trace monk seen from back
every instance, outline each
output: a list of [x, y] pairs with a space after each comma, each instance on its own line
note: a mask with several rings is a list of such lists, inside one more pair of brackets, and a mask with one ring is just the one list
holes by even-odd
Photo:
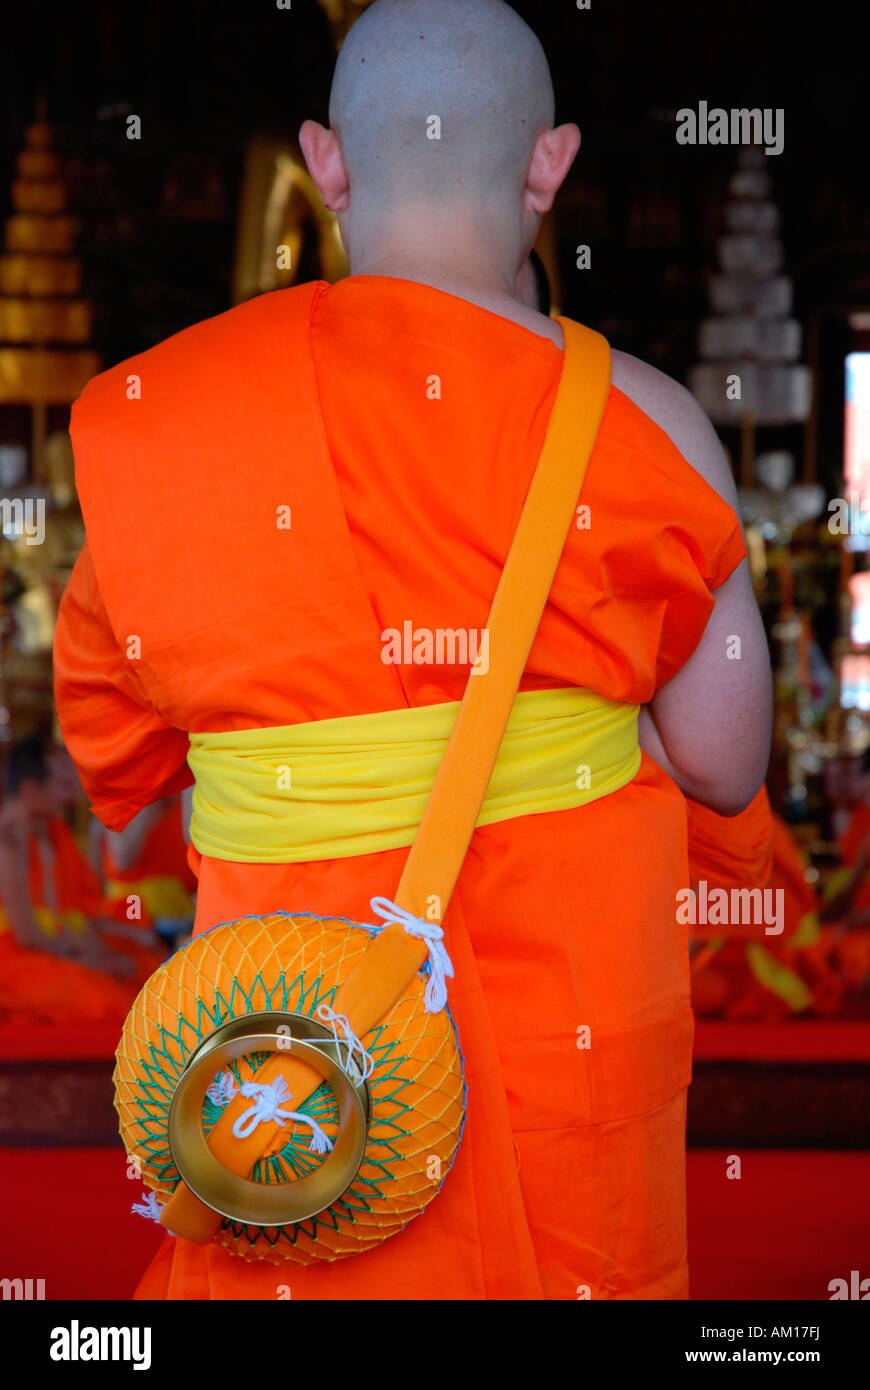
[[[396, 756], [403, 712], [461, 700], [542, 444], [563, 368], [563, 327], [517, 298], [517, 278], [581, 144], [576, 124], [556, 124], [551, 76], [537, 37], [502, 0], [378, 0], [352, 27], [336, 62], [327, 127], [305, 120], [299, 142], [327, 207], [336, 211], [352, 273], [334, 286], [321, 280], [262, 296], [187, 330], [93, 379], [73, 409], [72, 432], [88, 539], [63, 600], [55, 648], [57, 705], [65, 737], [101, 822], [119, 831], [147, 804], [190, 785], [189, 737], [396, 713]], [[504, 813], [476, 829], [443, 925], [455, 972], [448, 989], [469, 1085], [465, 1128], [452, 1169], [426, 1212], [373, 1251], [329, 1264], [248, 1264], [222, 1249], [168, 1234], [137, 1292], [142, 1299], [274, 1299], [280, 1285], [296, 1299], [686, 1299], [685, 1120], [693, 1035], [687, 928], [676, 920], [677, 893], [688, 886], [686, 796], [726, 816], [741, 812], [760, 789], [769, 750], [771, 698], [766, 642], [751, 587], [731, 472], [711, 426], [687, 391], [649, 366], [614, 350], [610, 391], [572, 526], [519, 691], [590, 692], [628, 712], [635, 748], [634, 774], [608, 794], [572, 801], [579, 756], [565, 758], [561, 808], [543, 810], [525, 784]], [[236, 859], [195, 808], [191, 832], [199, 881], [194, 932], [277, 909], [371, 922], [370, 900], [397, 884], [409, 844], [362, 851], [352, 824], [339, 843], [294, 845], [260, 863]], [[509, 1153], [509, 1181], [493, 1183], [495, 1151]], [[436, 641], [445, 632], [468, 634], [465, 652]]]

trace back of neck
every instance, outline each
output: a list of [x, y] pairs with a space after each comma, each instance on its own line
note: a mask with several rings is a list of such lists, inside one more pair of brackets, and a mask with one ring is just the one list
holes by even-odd
[[502, 317], [506, 318], [555, 343], [560, 349], [564, 347], [564, 336], [560, 325], [552, 319], [532, 309], [516, 298], [509, 279], [497, 264], [476, 263], [473, 270], [457, 261], [439, 261], [429, 258], [422, 260], [413, 256], [397, 255], [390, 257], [381, 256], [371, 259], [351, 259], [351, 275], [380, 276], [414, 281], [466, 300]]

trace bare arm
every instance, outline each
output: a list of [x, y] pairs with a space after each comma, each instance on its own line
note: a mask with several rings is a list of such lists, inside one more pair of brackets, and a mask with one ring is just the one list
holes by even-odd
[[[764, 779], [769, 757], [772, 722], [772, 684], [765, 633], [751, 583], [748, 562], [744, 559], [726, 582], [715, 591], [715, 605], [700, 642], [690, 659], [656, 694], [642, 713], [640, 728], [641, 746], [668, 772], [687, 795], [725, 816], [737, 814], [749, 804]], [[712, 425], [691, 395], [683, 388], [654, 369], [622, 353], [614, 352], [613, 382], [663, 428], [684, 457], [737, 513], [737, 494], [731, 471]]]

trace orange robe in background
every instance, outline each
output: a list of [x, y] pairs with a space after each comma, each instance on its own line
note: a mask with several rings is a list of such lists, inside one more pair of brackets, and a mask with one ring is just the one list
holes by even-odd
[[[839, 840], [839, 849], [845, 864], [851, 866], [855, 864], [861, 847], [870, 834], [870, 806], [860, 803], [853, 810], [846, 830]], [[870, 876], [867, 876], [855, 901], [855, 908], [862, 908], [870, 905]]]
[[19, 1025], [40, 1024], [110, 1023], [117, 1026], [118, 1036], [139, 987], [112, 978], [75, 960], [56, 956], [19, 945], [8, 926], [0, 923], [0, 1022]]
[[764, 785], [750, 805], [737, 817], [723, 817], [689, 800], [689, 860], [692, 883], [705, 879], [709, 888], [760, 888], [781, 893], [783, 932], [778, 935], [766, 935], [764, 923], [736, 923], [692, 927], [692, 937], [698, 945], [692, 964], [692, 1000], [697, 1014], [722, 1015], [730, 1019], [780, 1019], [802, 1012], [826, 998], [831, 977], [824, 963], [825, 950], [817, 919], [818, 897], [806, 878], [806, 860], [786, 823], [772, 811]]
[[[119, 829], [147, 802], [187, 785], [187, 731], [218, 731], [316, 720], [461, 699], [468, 666], [386, 665], [380, 656], [385, 628], [482, 629], [539, 454], [563, 359], [553, 342], [456, 296], [403, 279], [355, 276], [265, 295], [193, 328], [95, 378], [74, 408], [72, 429], [88, 539], [62, 603], [55, 649], [56, 695], [63, 734], [100, 819]], [[686, 1298], [685, 1108], [692, 1044], [687, 928], [676, 923], [676, 893], [687, 884], [685, 799], [666, 774], [646, 756], [635, 780], [581, 809], [520, 817], [477, 829], [444, 922], [455, 973], [448, 992], [465, 1060], [468, 1100], [465, 1134], [442, 1190], [421, 1217], [373, 1252], [327, 1265], [258, 1265], [169, 1236], [137, 1291], [142, 1298], [274, 1299], [277, 1284], [289, 1284], [293, 1299], [540, 1299]], [[645, 414], [613, 387], [583, 490], [591, 524], [571, 531], [520, 689], [585, 685], [616, 701], [645, 702], [694, 652], [713, 606], [712, 594], [745, 556], [737, 517]], [[370, 897], [395, 891], [407, 850], [302, 864], [254, 865], [201, 858], [195, 930], [276, 908], [371, 920]], [[489, 1157], [496, 1130], [516, 1159], [512, 1182], [497, 1186]], [[141, 660], [127, 659], [130, 635], [140, 637]], [[129, 376], [141, 378], [141, 400], [128, 399]]]
[[[865, 924], [842, 934], [823, 929], [830, 942], [831, 954], [845, 983], [854, 991], [863, 990], [870, 975], [870, 928]], [[845, 866], [852, 868], [855, 864], [862, 846], [870, 835], [870, 806], [860, 803], [854, 808], [847, 829], [838, 843]], [[870, 871], [868, 871], [858, 887], [852, 907], [855, 913], [867, 912], [870, 907]]]
[[[699, 882], [705, 882], [708, 890], [765, 887], [769, 881], [773, 856], [773, 816], [766, 787], [763, 783], [752, 802], [737, 817], [722, 816], [690, 798], [686, 798], [688, 837], [689, 880], [697, 893]], [[759, 928], [746, 925], [724, 926], [698, 923], [689, 927], [694, 949], [692, 964], [692, 1002], [697, 1015], [719, 1014], [744, 993], [749, 977], [742, 938], [759, 939]]]
[[[774, 815], [774, 859], [769, 886], [783, 891], [785, 929], [781, 937], [772, 939], [765, 946], [781, 965], [805, 983], [809, 997], [808, 1007], [816, 1014], [829, 1014], [835, 1010], [843, 996], [843, 984], [834, 971], [831, 950], [832, 938], [839, 933], [835, 923], [823, 924], [819, 920], [820, 896], [807, 879], [809, 861], [785, 821]], [[794, 1010], [780, 1009], [779, 1016], [786, 1017]], [[768, 998], [770, 1013], [775, 1011]]]
[[[118, 867], [108, 843], [103, 839], [100, 846], [103, 875], [113, 903], [124, 902], [129, 893], [139, 892], [149, 919], [157, 915], [180, 916], [193, 912], [193, 897], [197, 888], [197, 879], [190, 867], [183, 828], [181, 799], [175, 796], [162, 811], [145, 835], [140, 851], [134, 862], [124, 869]], [[157, 900], [166, 899], [166, 913], [157, 910]]]
[[[20, 946], [0, 907], [0, 1019], [20, 1023], [112, 1022], [120, 1028], [140, 986], [161, 958], [139, 948], [143, 953], [134, 960], [138, 971], [135, 979], [120, 981], [79, 961]], [[38, 919], [48, 935], [55, 935], [57, 918], [70, 931], [85, 931], [89, 918], [104, 916], [107, 906], [103, 903], [96, 877], [81, 852], [67, 823], [56, 817], [46, 826], [54, 858], [50, 889], [47, 893], [43, 867], [36, 836], [28, 837], [28, 873], [30, 897]]]
[[[689, 868], [692, 886], [704, 879], [709, 889], [722, 888], [762, 887], [767, 885], [773, 862], [775, 831], [775, 821], [766, 787], [763, 783], [752, 801], [739, 815], [729, 817], [720, 815], [690, 798], [686, 798], [687, 812]], [[722, 935], [722, 928], [711, 925], [692, 927], [692, 936], [699, 940], [712, 936]]]
[[[60, 909], [73, 912], [90, 921], [104, 921], [113, 918], [135, 930], [139, 922], [127, 922], [125, 901], [111, 902], [104, 898], [98, 878], [66, 822], [59, 818], [51, 821], [51, 832], [55, 856], [54, 887]], [[126, 934], [122, 935], [103, 927], [99, 933], [104, 944], [133, 961], [136, 973], [131, 978], [138, 989], [166, 958], [167, 952], [161, 949], [156, 950]], [[40, 874], [32, 886], [33, 901], [42, 903], [45, 899]]]

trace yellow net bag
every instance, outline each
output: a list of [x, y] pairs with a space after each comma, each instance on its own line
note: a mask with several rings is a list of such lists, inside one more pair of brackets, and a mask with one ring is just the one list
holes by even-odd
[[[369, 929], [343, 920], [280, 913], [222, 925], [190, 942], [154, 974], [142, 989], [126, 1021], [115, 1070], [116, 1107], [127, 1152], [138, 1160], [144, 1182], [160, 1200], [168, 1198], [181, 1178], [170, 1144], [170, 1112], [178, 1086], [197, 1050], [229, 1020], [247, 1017], [255, 1029], [265, 1014], [312, 1020], [316, 1029], [321, 1005], [330, 1009], [340, 984], [371, 944]], [[432, 1201], [452, 1162], [462, 1131], [465, 1088], [455, 1028], [447, 1010], [427, 1012], [424, 1006], [425, 980], [416, 974], [392, 1010], [365, 1038], [374, 1069], [361, 1085], [368, 1095], [367, 1131], [361, 1161], [346, 1190], [325, 1209], [296, 1224], [270, 1227], [222, 1218], [215, 1242], [248, 1259], [311, 1261], [361, 1253], [400, 1230]], [[311, 1130], [302, 1122], [281, 1127], [279, 1146], [257, 1161], [250, 1178], [259, 1185], [295, 1183], [317, 1171], [330, 1155], [311, 1152]], [[203, 1134], [208, 1138], [227, 1101], [261, 1068], [264, 1052], [244, 1053], [223, 1066], [204, 1067], [211, 1078], [200, 1108]], [[341, 1124], [335, 1093], [324, 1080], [300, 1108], [333, 1142]], [[347, 1051], [324, 1024], [323, 1049], [346, 1061]]]

